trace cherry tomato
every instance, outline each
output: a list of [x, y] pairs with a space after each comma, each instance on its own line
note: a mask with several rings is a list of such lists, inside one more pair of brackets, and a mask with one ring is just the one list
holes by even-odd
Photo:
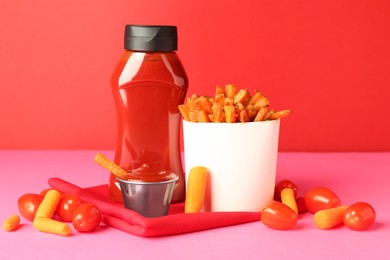
[[99, 209], [94, 205], [90, 203], [83, 203], [74, 211], [72, 219], [73, 226], [79, 231], [82, 232], [88, 232], [92, 231], [98, 227], [101, 221], [101, 213]]
[[305, 198], [305, 202], [307, 210], [312, 213], [315, 213], [320, 210], [332, 208], [342, 205], [340, 200], [334, 192], [327, 188], [323, 187], [320, 187], [318, 188], [313, 189], [306, 193]]
[[298, 210], [298, 212], [299, 214], [307, 212], [307, 210], [305, 202], [305, 198], [303, 197], [298, 197], [297, 199], [296, 197], [296, 202]]
[[291, 208], [284, 204], [278, 201], [274, 201], [263, 209], [261, 213], [261, 221], [268, 227], [273, 229], [284, 230], [291, 229], [295, 226], [297, 222], [298, 216]]
[[274, 199], [278, 201], [281, 201], [281, 196], [280, 198], [281, 191], [285, 188], [291, 188], [294, 192], [295, 197], [297, 197], [298, 192], [298, 188], [297, 187], [292, 181], [288, 180], [283, 180], [279, 182], [278, 182], [276, 186], [275, 185]]
[[23, 195], [19, 198], [17, 203], [20, 214], [26, 219], [30, 221], [33, 221], [37, 210], [39, 206], [43, 199], [43, 197], [38, 194], [28, 193]]
[[83, 203], [81, 199], [78, 197], [74, 195], [70, 194], [65, 194], [61, 196], [61, 199], [58, 205], [56, 210], [57, 214], [62, 221], [71, 222], [72, 220], [73, 214], [76, 209]]
[[375, 211], [371, 205], [365, 202], [357, 202], [348, 207], [345, 213], [344, 214], [343, 220], [345, 225], [351, 229], [360, 231], [365, 230], [371, 226], [375, 221], [376, 216], [376, 212]]

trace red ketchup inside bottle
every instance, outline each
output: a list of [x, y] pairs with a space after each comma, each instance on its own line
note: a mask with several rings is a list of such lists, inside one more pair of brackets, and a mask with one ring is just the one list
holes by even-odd
[[[125, 35], [125, 51], [113, 74], [111, 84], [117, 111], [117, 141], [114, 162], [127, 171], [139, 168], [146, 163], [154, 171], [166, 170], [174, 173], [179, 177], [174, 189], [172, 202], [184, 201], [185, 195], [185, 183], [181, 159], [179, 131], [180, 123], [180, 116], [177, 106], [183, 103], [188, 86], [188, 81], [185, 71], [179, 58], [175, 51], [177, 47], [176, 27], [170, 26], [145, 26], [127, 25]], [[122, 202], [122, 197], [120, 191], [115, 183], [117, 178], [111, 174], [109, 184], [110, 197], [115, 201]], [[175, 38], [170, 42], [163, 44], [170, 37]], [[145, 40], [146, 35], [150, 38]]]

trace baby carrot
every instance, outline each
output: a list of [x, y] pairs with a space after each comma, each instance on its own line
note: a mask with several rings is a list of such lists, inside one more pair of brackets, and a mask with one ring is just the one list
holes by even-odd
[[298, 214], [298, 209], [296, 201], [295, 196], [293, 189], [289, 188], [284, 188], [281, 192], [280, 196], [281, 198], [282, 203], [288, 206], [292, 209]]
[[55, 190], [49, 190], [46, 194], [36, 212], [35, 218], [52, 218], [56, 210], [58, 204], [61, 198], [61, 194], [59, 191]]
[[2, 226], [5, 231], [12, 231], [16, 230], [19, 226], [20, 221], [20, 217], [16, 214], [13, 215], [4, 221]]
[[343, 223], [343, 217], [345, 212], [348, 207], [349, 206], [339, 206], [333, 208], [321, 210], [316, 212], [313, 219], [314, 220], [314, 224], [320, 229], [329, 229]]
[[196, 166], [191, 169], [188, 179], [187, 190], [185, 204], [185, 213], [193, 213], [200, 212], [203, 205], [205, 195], [207, 179], [207, 175], [208, 171], [206, 167], [200, 166]]
[[38, 231], [43, 232], [65, 236], [69, 235], [71, 233], [71, 229], [69, 225], [65, 223], [48, 218], [42, 217], [36, 217], [33, 222], [33, 225]]

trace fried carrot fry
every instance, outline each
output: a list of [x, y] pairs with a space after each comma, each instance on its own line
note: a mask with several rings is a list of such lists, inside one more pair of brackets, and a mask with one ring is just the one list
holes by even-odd
[[193, 213], [200, 212], [202, 208], [204, 200], [206, 188], [208, 171], [206, 167], [201, 166], [198, 166], [191, 168], [190, 173], [188, 178], [187, 189], [185, 204], [185, 213]]
[[268, 110], [268, 111], [264, 119], [265, 120], [271, 120], [272, 116], [274, 112], [273, 110]]
[[244, 105], [245, 106], [249, 101], [251, 97], [249, 91], [246, 89], [240, 89], [236, 95], [235, 94], [234, 100], [234, 104], [240, 103]]
[[230, 97], [226, 97], [223, 102], [223, 105], [228, 106], [233, 106], [234, 104], [234, 99]]
[[71, 229], [69, 225], [65, 223], [48, 218], [42, 217], [36, 217], [33, 222], [33, 225], [37, 231], [43, 232], [65, 236], [67, 236], [71, 233]]
[[224, 94], [217, 94], [215, 97], [215, 103], [219, 105], [219, 106], [223, 106], [225, 101], [225, 97], [226, 98]]
[[260, 108], [258, 112], [257, 113], [257, 114], [254, 119], [255, 122], [261, 121], [265, 120], [268, 113], [268, 109], [267, 107], [264, 107]]
[[179, 105], [178, 108], [183, 117], [186, 121], [190, 121], [189, 109], [188, 108], [186, 105]]
[[218, 103], [214, 103], [212, 107], [212, 113], [215, 114], [220, 108], [221, 110], [222, 105], [221, 107]]
[[189, 115], [191, 123], [192, 122], [198, 122], [198, 114], [197, 116], [198, 110], [190, 110]]
[[237, 87], [233, 84], [227, 84], [229, 85], [225, 85], [225, 92], [227, 97], [233, 98], [237, 95], [238, 91]]
[[249, 122], [250, 120], [247, 110], [244, 109], [240, 111], [239, 114], [239, 121], [242, 122]]
[[275, 112], [271, 114], [270, 119], [273, 120], [279, 119], [287, 116], [288, 114], [289, 116], [290, 110], [280, 110], [282, 111]]
[[94, 161], [108, 170], [113, 174], [118, 177], [121, 178], [125, 178], [127, 174], [127, 172], [119, 166], [100, 153], [97, 153], [94, 159]]
[[338, 206], [338, 207], [327, 209], [321, 210], [316, 212], [313, 217], [314, 223], [319, 229], [329, 229], [334, 227], [343, 223], [343, 217], [345, 212], [348, 207], [349, 206]]
[[225, 119], [227, 123], [235, 123], [236, 121], [236, 114], [235, 107], [231, 105], [226, 105], [228, 106], [224, 106]]
[[16, 230], [19, 226], [20, 222], [20, 219], [19, 215], [15, 214], [5, 220], [2, 225], [3, 229], [8, 232]]
[[196, 99], [195, 104], [200, 110], [203, 110], [208, 114], [212, 113], [211, 107], [212, 109], [212, 104], [210, 100], [206, 97], [205, 96], [201, 96]]
[[225, 115], [222, 107], [221, 107], [215, 103], [213, 106], [212, 111], [213, 109], [213, 117], [212, 122], [219, 123], [225, 122]]
[[254, 95], [251, 98], [249, 102], [250, 105], [254, 105], [258, 109], [262, 107], [269, 106], [269, 102], [268, 98], [267, 98], [261, 93], [262, 92], [256, 91]]
[[240, 111], [245, 109], [245, 106], [240, 102], [236, 103], [235, 104], [236, 109]]
[[224, 88], [220, 87], [222, 86], [218, 86], [217, 85], [215, 94], [216, 96], [221, 94], [224, 95], [225, 95], [225, 91]]
[[250, 98], [249, 103], [249, 104], [253, 105], [264, 96], [261, 94], [262, 93], [256, 90], [254, 95]]
[[267, 98], [264, 96], [262, 96], [258, 101], [253, 104], [255, 107], [259, 108], [264, 107], [268, 107], [270, 103], [268, 99], [269, 98]]
[[250, 121], [254, 121], [255, 118], [258, 113], [259, 110], [257, 109], [252, 105], [248, 104], [246, 108], [245, 109], [247, 110], [248, 116], [250, 120]]
[[186, 105], [189, 109], [191, 112], [191, 110], [195, 110], [196, 108], [196, 99], [199, 97], [195, 94], [194, 93], [191, 97], [187, 97], [186, 104]]
[[56, 210], [57, 206], [60, 201], [61, 197], [61, 193], [56, 190], [52, 189], [47, 192], [37, 210], [35, 216], [35, 218], [52, 218]]
[[204, 110], [200, 110], [196, 112], [197, 120], [196, 118], [197, 122], [211, 122], [210, 117], [209, 119], [208, 113]]

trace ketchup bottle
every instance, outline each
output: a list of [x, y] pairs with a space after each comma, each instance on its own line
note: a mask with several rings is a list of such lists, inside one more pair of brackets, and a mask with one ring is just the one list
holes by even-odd
[[[114, 162], [127, 171], [141, 167], [144, 163], [156, 171], [165, 170], [170, 171], [179, 176], [173, 193], [172, 202], [185, 201], [185, 180], [181, 161], [180, 140], [179, 136], [180, 118], [178, 107], [184, 100], [188, 86], [188, 80], [182, 64], [176, 52], [177, 48], [177, 28], [173, 26], [126, 25], [124, 44], [125, 50], [113, 74], [111, 84], [116, 106], [117, 118], [117, 141]], [[109, 184], [110, 198], [118, 202], [122, 202], [121, 192], [116, 184], [116, 178], [111, 173]]]

